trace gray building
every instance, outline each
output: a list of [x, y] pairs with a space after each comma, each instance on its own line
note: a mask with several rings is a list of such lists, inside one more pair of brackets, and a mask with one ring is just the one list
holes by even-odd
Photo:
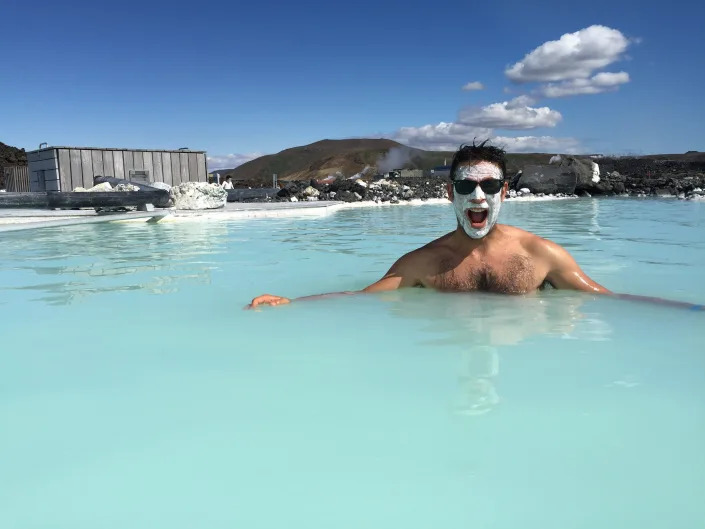
[[27, 152], [30, 190], [34, 192], [49, 191], [73, 191], [76, 187], [91, 188], [94, 184], [94, 178], [98, 176], [111, 176], [141, 183], [158, 182], [174, 185], [189, 181], [207, 182], [206, 152], [186, 149], [172, 150], [154, 150], [78, 147], [51, 146]]

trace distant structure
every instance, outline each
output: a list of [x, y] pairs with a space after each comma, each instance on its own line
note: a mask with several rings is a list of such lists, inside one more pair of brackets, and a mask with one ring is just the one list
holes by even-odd
[[423, 175], [423, 170], [419, 169], [403, 169], [399, 171], [399, 176], [405, 178], [421, 178], [425, 175]]
[[431, 170], [431, 174], [436, 177], [440, 176], [444, 177], [448, 177], [450, 176], [450, 172], [451, 166], [449, 165], [442, 165], [444, 166], [439, 166], [435, 167]]
[[108, 176], [141, 183], [162, 182], [173, 186], [188, 181], [207, 182], [206, 151], [191, 150], [186, 148], [175, 150], [156, 150], [80, 147], [50, 146], [41, 148], [41, 144], [39, 149], [27, 152], [30, 192], [53, 191], [71, 191], [77, 187], [91, 188], [94, 184], [94, 178], [100, 176]]

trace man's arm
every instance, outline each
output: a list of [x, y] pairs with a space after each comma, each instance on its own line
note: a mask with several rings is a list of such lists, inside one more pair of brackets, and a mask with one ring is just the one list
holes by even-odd
[[549, 266], [546, 278], [555, 288], [571, 289], [585, 291], [600, 294], [607, 294], [621, 300], [651, 303], [696, 311], [705, 311], [705, 305], [701, 305], [692, 303], [647, 296], [617, 293], [612, 292], [591, 279], [583, 272], [569, 253], [562, 247], [550, 241], [540, 238], [540, 247], [537, 251]]
[[413, 286], [417, 283], [415, 271], [416, 268], [415, 263], [416, 259], [414, 251], [399, 259], [381, 279], [359, 291], [347, 291], [307, 296], [294, 299], [294, 300], [284, 297], [266, 294], [256, 297], [252, 301], [246, 308], [250, 309], [262, 305], [269, 305], [276, 306], [290, 303], [293, 301], [300, 301], [317, 299], [363, 293], [370, 293], [393, 290], [409, 286]]
[[582, 270], [569, 252], [559, 245], [548, 240], [539, 238], [534, 244], [537, 256], [547, 268], [546, 279], [554, 288], [561, 289], [569, 289], [590, 292], [598, 294], [613, 294], [608, 289], [594, 281], [586, 274]]

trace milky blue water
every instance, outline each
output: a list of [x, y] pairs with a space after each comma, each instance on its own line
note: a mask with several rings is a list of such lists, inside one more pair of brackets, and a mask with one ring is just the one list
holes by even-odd
[[[265, 292], [293, 296], [361, 288], [382, 276], [397, 257], [455, 227], [450, 206], [429, 205], [344, 210], [322, 218], [267, 219], [176, 224], [101, 224], [0, 234], [0, 528], [141, 528], [541, 528], [703, 528], [705, 512], [705, 313], [555, 290], [525, 297], [435, 293], [418, 289], [307, 302], [256, 311], [241, 310], [253, 296]], [[586, 199], [577, 201], [505, 203], [501, 221], [526, 228], [566, 246], [589, 275], [612, 290], [705, 303], [705, 204], [670, 200]]]

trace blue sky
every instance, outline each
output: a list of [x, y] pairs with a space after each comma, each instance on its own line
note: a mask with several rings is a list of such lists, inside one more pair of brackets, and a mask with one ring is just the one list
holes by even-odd
[[231, 167], [253, 157], [328, 138], [385, 137], [424, 149], [453, 149], [474, 137], [491, 137], [512, 152], [584, 152], [614, 154], [674, 153], [705, 149], [705, 33], [702, 29], [705, 12], [703, 4], [596, 1], [585, 3], [547, 2], [537, 6], [525, 1], [467, 2], [247, 2], [33, 2], [6, 0], [0, 8], [0, 49], [3, 55], [0, 70], [0, 142], [31, 150], [39, 144], [139, 148], [188, 148], [208, 150], [210, 169]]

